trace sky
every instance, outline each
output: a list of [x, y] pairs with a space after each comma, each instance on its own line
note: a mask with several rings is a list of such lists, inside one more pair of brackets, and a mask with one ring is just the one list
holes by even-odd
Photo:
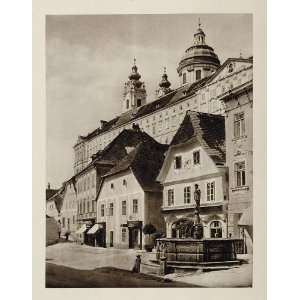
[[73, 147], [79, 135], [85, 135], [100, 126], [100, 120], [109, 120], [121, 112], [122, 95], [124, 84], [128, 78], [135, 56], [138, 72], [142, 75], [141, 80], [145, 82], [147, 94], [147, 102], [152, 101], [165, 66], [172, 89], [179, 86], [179, 79], [176, 69], [185, 50], [192, 44], [193, 36], [198, 26], [198, 21], [200, 17], [201, 26], [206, 35], [206, 43], [213, 47], [222, 64], [228, 57], [239, 57], [241, 52], [243, 57], [252, 56], [252, 16], [248, 14], [182, 14], [178, 15], [79, 15], [75, 16], [65, 15], [52, 15], [46, 17], [46, 67], [47, 151], [46, 178], [53, 188], [59, 188], [62, 183], [73, 175], [74, 154]]

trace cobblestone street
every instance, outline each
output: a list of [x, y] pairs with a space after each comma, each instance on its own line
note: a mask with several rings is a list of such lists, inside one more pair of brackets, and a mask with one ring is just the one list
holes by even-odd
[[[121, 270], [131, 271], [134, 265], [136, 256], [138, 250], [128, 249], [98, 248], [72, 243], [59, 243], [46, 248], [47, 276], [51, 275], [51, 282], [55, 282], [59, 286], [64, 285], [64, 279], [62, 283], [58, 279], [61, 277], [59, 268], [56, 270], [53, 264], [73, 269], [65, 269], [65, 274], [69, 274], [73, 279], [75, 273], [79, 276], [83, 275], [80, 272], [74, 273], [74, 269], [94, 272], [87, 273], [92, 277], [96, 275], [104, 279], [107, 276], [115, 276], [114, 273], [122, 272]], [[208, 287], [250, 287], [252, 280], [252, 259], [250, 258], [247, 263], [240, 266], [236, 266], [228, 270], [221, 270], [201, 273], [201, 271], [184, 273], [174, 273], [166, 275], [162, 277], [156, 276], [158, 282], [153, 281], [154, 276], [150, 277], [145, 281], [144, 280], [148, 275], [142, 274], [126, 273], [126, 277], [132, 277], [130, 285], [135, 286], [139, 286], [138, 281], [143, 286], [151, 286], [152, 283], [159, 286], [167, 286], [162, 280], [166, 280], [180, 286], [187, 284], [191, 286]], [[117, 281], [117, 286], [124, 286], [124, 282], [122, 282], [122, 275]], [[99, 283], [93, 281], [90, 283], [95, 287], [99, 286]], [[109, 281], [104, 280], [106, 285], [110, 285]], [[70, 286], [71, 282], [65, 285]], [[73, 280], [79, 280], [77, 277]]]

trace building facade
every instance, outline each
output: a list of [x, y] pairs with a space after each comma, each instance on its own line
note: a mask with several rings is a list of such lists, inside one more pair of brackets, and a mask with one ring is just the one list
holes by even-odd
[[167, 79], [167, 75], [165, 71], [162, 80], [160, 81], [157, 93], [158, 98], [155, 101], [147, 103], [146, 89], [144, 83], [140, 81], [141, 75], [137, 72], [137, 67], [135, 63], [129, 76], [129, 80], [125, 83], [124, 94], [122, 100], [122, 114], [109, 121], [101, 121], [100, 126], [90, 133], [86, 135], [79, 136], [74, 148], [75, 157], [74, 166], [74, 173], [76, 174], [86, 167], [91, 160], [93, 154], [105, 148], [122, 130], [131, 128], [133, 123], [137, 124], [141, 129], [161, 143], [166, 144], [170, 143], [185, 115], [186, 111], [191, 110], [202, 112], [217, 114], [225, 114], [224, 106], [220, 98], [229, 91], [248, 82], [252, 82], [253, 70], [253, 65], [252, 58], [244, 58], [228, 59], [221, 66], [218, 58], [213, 49], [205, 43], [205, 34], [199, 24], [199, 27], [194, 35], [194, 39], [192, 45], [188, 47], [179, 63], [177, 70], [179, 76], [180, 86], [171, 91], [170, 87], [171, 83]]
[[193, 238], [196, 204], [193, 198], [197, 189], [200, 194], [200, 219], [202, 235], [203, 238], [223, 238], [227, 237], [227, 214], [228, 192], [227, 169], [225, 165], [225, 126], [224, 117], [221, 116], [189, 111], [171, 143], [164, 163], [159, 175], [158, 180], [163, 184], [163, 204], [161, 210], [165, 220], [167, 237], [180, 238]]
[[135, 147], [128, 148], [128, 155], [117, 164], [108, 174], [104, 175], [97, 202], [97, 221], [100, 233], [99, 240], [105, 243], [107, 247], [128, 248], [137, 248], [142, 249], [147, 241], [143, 232], [144, 225], [151, 224], [160, 232], [164, 231], [164, 226], [162, 217], [160, 213], [160, 208], [162, 204], [162, 187], [156, 180], [159, 171], [164, 159], [164, 154], [168, 146], [159, 144], [149, 137]]
[[229, 214], [229, 231], [233, 236], [244, 240], [245, 247], [247, 252], [252, 252], [253, 234], [253, 218], [252, 214], [253, 204], [253, 85], [251, 83], [241, 86], [233, 90], [222, 98], [226, 106], [226, 130], [227, 136], [226, 140], [227, 158], [227, 164], [229, 171], [229, 204], [228, 208]]

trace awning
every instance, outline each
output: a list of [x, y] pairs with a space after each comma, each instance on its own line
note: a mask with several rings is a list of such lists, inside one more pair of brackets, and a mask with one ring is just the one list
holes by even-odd
[[95, 234], [98, 230], [102, 228], [103, 227], [99, 225], [101, 224], [94, 224], [89, 230], [87, 233], [88, 234]]
[[80, 226], [80, 230], [79, 228], [76, 232], [76, 234], [80, 234], [84, 233], [87, 229], [86, 224], [83, 224], [81, 228]]
[[238, 225], [245, 226], [252, 226], [253, 224], [252, 207], [251, 205], [250, 207], [249, 207], [243, 211], [243, 213], [238, 223]]

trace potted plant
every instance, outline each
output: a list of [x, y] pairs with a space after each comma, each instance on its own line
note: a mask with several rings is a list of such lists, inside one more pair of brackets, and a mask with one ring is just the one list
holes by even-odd
[[156, 232], [156, 229], [154, 225], [150, 223], [149, 224], [145, 224], [143, 228], [143, 233], [146, 235], [148, 235], [148, 241], [146, 242], [144, 247], [147, 252], [151, 252], [153, 248], [153, 245], [154, 247], [152, 240], [151, 242], [150, 236]]

